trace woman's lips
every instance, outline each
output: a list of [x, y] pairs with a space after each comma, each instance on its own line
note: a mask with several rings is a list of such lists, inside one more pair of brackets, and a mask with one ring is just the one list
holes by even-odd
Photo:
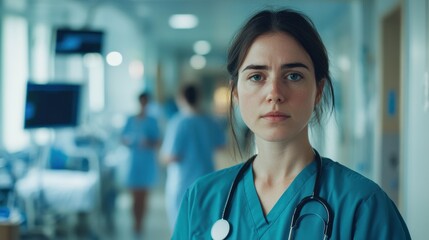
[[261, 116], [263, 117], [261, 118], [271, 121], [276, 122], [283, 121], [291, 117], [287, 114], [279, 112], [270, 112]]

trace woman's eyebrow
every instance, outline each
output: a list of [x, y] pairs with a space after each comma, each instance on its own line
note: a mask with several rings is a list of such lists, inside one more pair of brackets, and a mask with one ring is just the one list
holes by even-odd
[[264, 65], [257, 65], [251, 64], [247, 66], [241, 71], [244, 72], [246, 70], [267, 70], [268, 68], [268, 66]]
[[[293, 62], [295, 63], [290, 63], [284, 64], [280, 67], [283, 69], [296, 68], [304, 68], [308, 69], [310, 68], [306, 65], [302, 63], [298, 62]], [[270, 68], [266, 65], [259, 65], [251, 64], [247, 66], [241, 71], [243, 72], [246, 70], [266, 70]]]
[[301, 68], [299, 67], [308, 69], [310, 68], [306, 65], [302, 63], [298, 62], [294, 63], [283, 64], [281, 68], [283, 69], [294, 68]]

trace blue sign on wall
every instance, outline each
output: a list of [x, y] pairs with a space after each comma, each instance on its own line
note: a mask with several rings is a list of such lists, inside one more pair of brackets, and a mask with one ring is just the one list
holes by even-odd
[[387, 105], [388, 116], [390, 117], [394, 117], [396, 115], [397, 109], [397, 94], [395, 90], [389, 90], [388, 94]]

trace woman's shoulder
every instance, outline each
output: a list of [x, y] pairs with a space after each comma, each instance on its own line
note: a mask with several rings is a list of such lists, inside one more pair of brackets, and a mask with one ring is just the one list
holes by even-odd
[[341, 163], [334, 161], [328, 158], [323, 158], [323, 163], [324, 175], [326, 175], [321, 178], [325, 177], [328, 178], [329, 185], [333, 185], [339, 192], [343, 192], [347, 194], [354, 194], [359, 195], [363, 198], [372, 196], [375, 194], [384, 193], [380, 186], [372, 180], [358, 172], [349, 168]]
[[147, 121], [151, 123], [157, 123], [158, 121], [158, 120], [155, 116], [151, 115], [148, 115], [145, 117], [146, 121]]
[[190, 187], [189, 191], [191, 195], [197, 194], [198, 195], [204, 195], [208, 196], [213, 194], [217, 194], [220, 192], [228, 192], [234, 179], [243, 163], [241, 163], [222, 169], [213, 172], [203, 176], [196, 180]]
[[355, 229], [353, 233], [355, 239], [410, 239], [410, 235], [406, 225], [402, 217], [395, 204], [382, 188], [375, 182], [359, 173], [339, 163], [328, 159], [324, 159], [324, 169], [323, 173], [329, 182], [324, 187], [324, 191], [327, 200], [334, 208], [337, 217], [343, 226], [351, 225]]
[[230, 186], [233, 180], [237, 174], [243, 163], [239, 163], [234, 165], [233, 165], [213, 172], [201, 177], [196, 181], [194, 185], [201, 186], [210, 185], [214, 183], [220, 184], [224, 184]]
[[170, 124], [171, 123], [175, 125], [182, 124], [187, 124], [189, 117], [188, 115], [187, 117], [187, 115], [180, 112], [176, 112], [178, 113], [174, 114], [170, 120]]
[[179, 112], [177, 113], [175, 113], [168, 121], [168, 126], [171, 128], [177, 128], [181, 123], [182, 125], [183, 119], [183, 115]]
[[136, 119], [137, 116], [135, 115], [130, 115], [126, 117], [126, 121], [129, 121], [127, 122], [132, 121], [135, 119]]

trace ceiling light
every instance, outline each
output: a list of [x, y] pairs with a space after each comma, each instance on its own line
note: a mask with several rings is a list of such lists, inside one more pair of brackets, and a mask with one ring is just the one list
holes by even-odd
[[174, 14], [176, 15], [172, 15], [169, 20], [169, 23], [172, 28], [179, 29], [186, 29], [195, 28], [198, 24], [198, 19], [195, 15], [189, 14]]
[[131, 77], [132, 78], [137, 80], [142, 78], [144, 73], [144, 66], [142, 62], [143, 61], [137, 60], [133, 60], [129, 65], [128, 70]]
[[194, 43], [193, 48], [196, 54], [203, 55], [208, 54], [210, 52], [211, 48], [211, 46], [209, 42], [204, 40], [201, 40]]
[[108, 53], [106, 57], [106, 59], [107, 63], [111, 66], [119, 66], [122, 62], [122, 56], [119, 52], [113, 51], [109, 53]]
[[351, 63], [349, 58], [347, 56], [343, 55], [341, 55], [338, 59], [338, 66], [341, 70], [345, 72], [349, 71], [351, 67]]
[[203, 56], [199, 55], [195, 55], [193, 56], [192, 56], [190, 60], [190, 64], [193, 68], [199, 70], [197, 69], [201, 69], [205, 67], [206, 63], [206, 58]]

